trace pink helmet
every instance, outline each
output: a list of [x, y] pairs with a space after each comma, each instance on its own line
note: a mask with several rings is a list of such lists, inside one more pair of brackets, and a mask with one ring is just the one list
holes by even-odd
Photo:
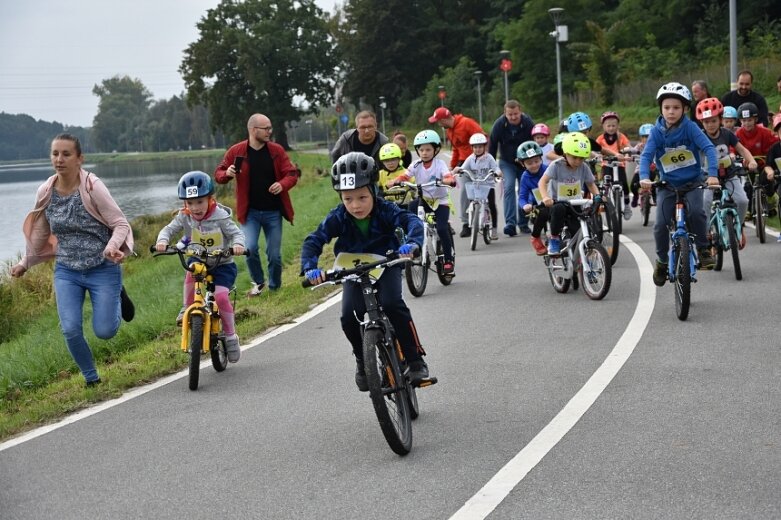
[[549, 128], [546, 124], [543, 123], [537, 124], [532, 128], [531, 135], [534, 136], [540, 134], [544, 135], [545, 137], [550, 136], [550, 132]]
[[614, 118], [618, 121], [620, 121], [619, 115], [614, 111], [607, 111], [602, 114], [600, 122], [603, 123], [608, 119]]

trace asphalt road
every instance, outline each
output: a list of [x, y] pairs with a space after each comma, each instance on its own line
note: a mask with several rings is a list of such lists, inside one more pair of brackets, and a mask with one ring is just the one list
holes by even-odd
[[702, 272], [694, 288], [690, 318], [684, 323], [675, 318], [672, 287], [648, 287], [653, 238], [636, 216], [624, 225], [637, 257], [623, 247], [613, 273], [613, 284], [605, 301], [592, 302], [580, 291], [558, 294], [551, 287], [541, 259], [533, 254], [527, 236], [507, 237], [469, 252], [467, 239], [457, 239], [456, 279], [450, 287], [441, 286], [433, 276], [423, 298], [407, 297], [438, 384], [418, 392], [422, 414], [414, 424], [414, 449], [406, 458], [395, 455], [384, 442], [368, 396], [354, 388], [352, 355], [339, 327], [337, 304], [243, 352], [241, 361], [221, 374], [204, 367], [198, 392], [191, 392], [181, 378], [24, 442], [0, 445], [0, 512], [1, 519], [162, 518], [376, 519], [397, 518], [567, 519], [572, 518], [781, 518], [781, 342], [777, 333], [781, 293], [777, 272], [781, 250], [774, 237], [762, 246], [753, 235], [741, 256], [744, 280], [736, 281], [728, 258], [723, 272]]

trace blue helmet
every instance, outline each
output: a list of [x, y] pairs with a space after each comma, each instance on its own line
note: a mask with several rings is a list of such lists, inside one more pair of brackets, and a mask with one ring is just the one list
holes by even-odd
[[722, 118], [735, 119], [739, 118], [738, 117], [738, 113], [736, 108], [731, 106], [724, 106], [723, 111]]
[[639, 128], [638, 133], [640, 137], [648, 137], [654, 125], [647, 123], [642, 125]]
[[593, 126], [592, 122], [590, 118], [587, 113], [581, 112], [575, 112], [570, 115], [567, 119], [567, 127], [568, 131], [573, 132], [583, 132], [589, 130]]
[[214, 185], [210, 176], [202, 171], [191, 171], [184, 174], [180, 179], [178, 183], [178, 195], [179, 199], [192, 199], [211, 195], [214, 191]]

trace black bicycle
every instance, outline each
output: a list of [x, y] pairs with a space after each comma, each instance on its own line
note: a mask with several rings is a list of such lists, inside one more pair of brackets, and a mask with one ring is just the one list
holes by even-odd
[[[390, 250], [385, 256], [377, 255], [340, 253], [335, 260], [335, 268], [325, 272], [326, 281], [320, 285], [338, 285], [351, 280], [360, 284], [368, 316], [361, 324], [363, 339], [363, 355], [365, 372], [374, 409], [384, 436], [392, 450], [399, 455], [405, 455], [410, 452], [412, 445], [412, 420], [418, 417], [420, 411], [415, 388], [431, 386], [437, 382], [437, 378], [433, 377], [424, 379], [414, 385], [410, 381], [407, 363], [391, 322], [380, 305], [374, 282], [381, 276], [384, 269], [411, 260], [407, 258], [400, 258], [396, 252]], [[302, 287], [312, 287], [310, 280], [303, 280]]]

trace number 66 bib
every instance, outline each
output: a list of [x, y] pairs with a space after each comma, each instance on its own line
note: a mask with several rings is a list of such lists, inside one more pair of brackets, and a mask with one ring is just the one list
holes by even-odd
[[664, 171], [668, 173], [681, 168], [692, 166], [696, 164], [696, 160], [693, 152], [687, 149], [677, 149], [669, 151], [663, 155], [660, 159]]

